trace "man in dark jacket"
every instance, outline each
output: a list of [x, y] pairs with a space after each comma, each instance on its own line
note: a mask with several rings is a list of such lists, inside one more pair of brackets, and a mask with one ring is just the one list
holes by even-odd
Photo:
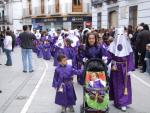
[[146, 49], [146, 44], [150, 43], [150, 33], [149, 28], [147, 24], [144, 24], [143, 27], [144, 28], [139, 34], [138, 32], [136, 47], [137, 45], [138, 52], [141, 53], [141, 58], [142, 68], [141, 72], [144, 73], [146, 70], [146, 62], [144, 61]]
[[23, 68], [23, 72], [26, 73], [27, 71], [28, 68], [29, 70], [29, 72], [33, 72], [32, 61], [32, 54], [33, 44], [33, 40], [37, 39], [36, 38], [35, 35], [28, 31], [28, 26], [26, 25], [24, 25], [23, 28], [24, 33], [23, 31], [19, 36], [21, 43], [20, 45], [22, 49], [22, 54]]

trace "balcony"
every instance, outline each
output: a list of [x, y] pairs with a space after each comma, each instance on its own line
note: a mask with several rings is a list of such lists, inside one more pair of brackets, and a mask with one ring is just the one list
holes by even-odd
[[103, 6], [102, 5], [102, 4], [104, 0], [92, 0], [92, 6], [96, 8], [97, 7]]
[[57, 15], [55, 16], [60, 15], [59, 8], [57, 5], [48, 5], [48, 14], [52, 16], [54, 16]]
[[46, 16], [45, 10], [42, 11], [41, 7], [35, 7], [33, 8], [33, 12], [32, 16]]
[[8, 16], [3, 16], [5, 17], [0, 17], [0, 24], [10, 24], [9, 19], [8, 21]]
[[24, 8], [23, 11], [23, 17], [30, 17], [31, 15], [32, 10], [31, 9], [31, 13], [28, 8]]
[[81, 8], [79, 12], [79, 10], [72, 10], [72, 12], [68, 14], [80, 14], [87, 15], [91, 15], [91, 4], [89, 3], [84, 3], [86, 4], [82, 4], [80, 8]]
[[91, 10], [91, 4], [90, 3], [86, 3], [84, 6], [84, 8], [83, 13], [87, 14], [91, 14], [92, 12], [91, 13], [92, 8]]
[[104, 0], [104, 2], [106, 2], [108, 4], [118, 3], [116, 2], [119, 0]]

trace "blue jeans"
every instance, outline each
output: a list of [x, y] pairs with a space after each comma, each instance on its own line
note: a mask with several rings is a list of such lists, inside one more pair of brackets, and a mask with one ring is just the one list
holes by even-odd
[[28, 68], [30, 72], [31, 71], [33, 70], [32, 63], [32, 49], [22, 49], [22, 55], [23, 69], [25, 71], [27, 71]]
[[147, 73], [149, 73], [150, 75], [150, 60], [149, 57], [146, 61], [146, 69]]
[[12, 61], [11, 54], [12, 50], [4, 49], [5, 53], [7, 57], [6, 65], [12, 66], [10, 65], [12, 65]]

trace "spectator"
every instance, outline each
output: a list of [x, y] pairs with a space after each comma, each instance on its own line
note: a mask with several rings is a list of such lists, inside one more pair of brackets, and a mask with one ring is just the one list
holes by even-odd
[[19, 36], [21, 42], [20, 46], [21, 45], [22, 50], [22, 54], [23, 68], [23, 72], [26, 73], [27, 71], [28, 68], [29, 70], [29, 72], [33, 72], [34, 71], [32, 65], [32, 54], [33, 44], [33, 40], [37, 39], [36, 38], [35, 35], [28, 31], [28, 26], [26, 25], [24, 25], [23, 28], [24, 33], [23, 31]]
[[11, 56], [12, 46], [12, 37], [9, 35], [11, 35], [10, 31], [6, 31], [6, 35], [4, 41], [4, 50], [7, 57], [7, 61], [5, 65], [8, 66], [12, 66], [12, 60]]
[[[2, 50], [3, 40], [1, 36], [1, 32], [0, 35], [0, 56], [2, 52]], [[1, 62], [0, 65], [2, 65]]]
[[150, 75], [150, 43], [146, 45], [146, 53], [145, 57], [146, 65], [146, 70], [149, 75]]
[[144, 28], [142, 27], [137, 26], [136, 30], [133, 34], [133, 37], [131, 39], [131, 45], [134, 52], [135, 68], [138, 68], [138, 63], [139, 59], [138, 50], [136, 46], [137, 37], [139, 32]]
[[141, 73], [147, 72], [146, 71], [146, 62], [144, 61], [146, 50], [146, 44], [150, 43], [150, 33], [149, 28], [147, 24], [144, 24], [143, 27], [144, 29], [138, 34], [137, 41], [138, 52], [142, 53], [141, 54], [141, 58], [142, 68]]
[[16, 37], [14, 33], [14, 32], [11, 31], [9, 27], [7, 27], [7, 31], [11, 32], [10, 33], [11, 38], [12, 36], [12, 52], [14, 49], [15, 45]]

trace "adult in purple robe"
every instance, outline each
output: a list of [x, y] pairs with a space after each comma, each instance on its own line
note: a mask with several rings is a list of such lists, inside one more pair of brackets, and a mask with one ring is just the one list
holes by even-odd
[[110, 76], [110, 100], [113, 100], [114, 102], [115, 107], [119, 108], [124, 111], [126, 111], [128, 105], [132, 103], [132, 93], [131, 84], [131, 80], [130, 76], [132, 71], [134, 70], [133, 57], [133, 53], [128, 37], [125, 35], [124, 28], [118, 28], [116, 31], [115, 39], [114, 40], [110, 45], [108, 49], [111, 55], [112, 64], [112, 68]]
[[[61, 105], [65, 107], [69, 107], [75, 105], [76, 99], [77, 99], [76, 96], [74, 88], [72, 81], [72, 76], [74, 75], [78, 75], [82, 73], [81, 71], [77, 71], [72, 68], [73, 67], [69, 65], [61, 66], [63, 65], [59, 65], [55, 70], [53, 81], [52, 86], [57, 89], [56, 93], [55, 102], [56, 104]], [[60, 92], [58, 90], [61, 86], [63, 82], [63, 90], [64, 91]]]

